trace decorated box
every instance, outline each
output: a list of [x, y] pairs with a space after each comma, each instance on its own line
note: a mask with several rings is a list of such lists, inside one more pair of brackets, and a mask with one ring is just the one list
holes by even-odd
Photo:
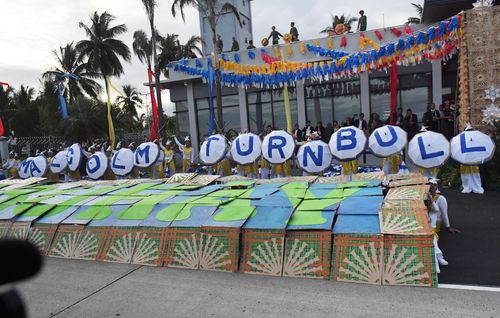
[[335, 281], [360, 283], [381, 285], [382, 281], [382, 251], [383, 237], [380, 232], [378, 215], [368, 214], [361, 215], [349, 214], [339, 214], [335, 223], [333, 230], [333, 247], [331, 271], [332, 273], [331, 278]]
[[294, 277], [303, 277], [328, 279], [330, 274], [331, 237], [332, 226], [335, 212], [326, 210], [328, 211], [295, 211], [290, 219], [286, 230], [285, 247], [285, 251], [283, 267], [283, 276]]

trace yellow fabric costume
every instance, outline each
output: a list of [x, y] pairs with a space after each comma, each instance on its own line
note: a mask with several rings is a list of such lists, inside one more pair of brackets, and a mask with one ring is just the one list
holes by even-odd
[[187, 171], [190, 167], [192, 163], [191, 160], [192, 147], [190, 147], [184, 146], [182, 150], [183, 154], [182, 167], [182, 172], [186, 173]]
[[74, 171], [69, 171], [69, 173], [68, 174], [70, 179], [75, 180], [80, 180], [81, 178], [80, 171], [78, 170]]
[[52, 172], [50, 168], [51, 164], [53, 160], [53, 157], [49, 157], [47, 160], [49, 168], [47, 171], [46, 176], [49, 182], [58, 182], [59, 180], [59, 175]]
[[164, 150], [165, 158], [165, 167], [168, 167], [169, 169], [170, 175], [176, 174], [175, 173], [175, 163], [173, 157], [174, 153], [173, 149], [166, 149]]
[[399, 166], [401, 165], [402, 161], [401, 155], [399, 154], [394, 154], [390, 156], [382, 159], [382, 167], [384, 166], [387, 161], [389, 161], [391, 168], [392, 173], [397, 174], [399, 170]]
[[355, 159], [350, 161], [344, 162], [343, 161], [341, 165], [342, 167], [342, 175], [346, 175], [357, 174], [358, 170], [358, 163], [357, 159]]
[[432, 175], [437, 176], [439, 171], [439, 167], [436, 167], [427, 169], [421, 168], [419, 168], [419, 173], [424, 174], [425, 170], [426, 170]]
[[231, 165], [229, 160], [227, 159], [225, 159], [216, 164], [216, 174], [220, 175], [229, 176], [232, 174], [231, 171]]
[[471, 174], [478, 173], [480, 172], [479, 167], [480, 166], [472, 166], [460, 165], [460, 173], [463, 174]]

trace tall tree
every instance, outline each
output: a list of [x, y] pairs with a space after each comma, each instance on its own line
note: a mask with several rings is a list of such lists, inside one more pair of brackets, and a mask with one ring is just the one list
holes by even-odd
[[82, 56], [71, 42], [67, 44], [63, 47], [59, 47], [59, 52], [55, 50], [53, 52], [59, 66], [54, 67], [42, 74], [43, 78], [61, 77], [66, 73], [73, 74], [79, 76], [79, 80], [70, 77], [66, 79], [68, 84], [66, 94], [69, 98], [70, 103], [74, 102], [75, 98], [82, 95], [84, 92], [95, 99], [102, 90], [101, 86], [93, 79], [99, 76], [99, 74], [94, 72], [89, 68], [87, 63], [84, 62]]
[[419, 24], [421, 21], [423, 13], [423, 7], [421, 4], [411, 3], [417, 14], [417, 17], [409, 17], [406, 23], [404, 24]]
[[133, 51], [138, 58], [140, 62], [147, 65], [148, 69], [152, 70], [152, 41], [143, 30], [136, 30], [133, 35], [133, 43], [132, 45]]
[[[177, 9], [179, 9], [183, 20], [185, 21], [184, 9], [187, 7], [192, 7], [198, 10], [202, 15], [207, 17], [212, 34], [212, 42], [215, 54], [217, 37], [216, 29], [220, 18], [226, 13], [234, 14], [234, 15], [242, 28], [242, 25], [239, 13], [236, 7], [234, 7], [230, 2], [221, 3], [221, 1], [215, 0], [174, 0], [171, 10], [174, 17], [177, 15]], [[216, 76], [216, 93], [217, 115], [219, 129], [224, 130], [224, 125], [222, 107], [222, 96], [221, 79], [218, 58], [216, 58], [215, 72]]]
[[142, 99], [140, 98], [139, 93], [135, 88], [130, 85], [123, 85], [122, 90], [124, 94], [123, 96], [118, 96], [116, 100], [116, 104], [120, 107], [123, 112], [136, 119], [138, 119], [137, 107], [141, 107]]
[[168, 78], [168, 72], [167, 65], [171, 62], [178, 60], [182, 58], [194, 58], [198, 56], [203, 56], [199, 45], [202, 41], [200, 37], [192, 35], [185, 44], [181, 44], [177, 34], [168, 34], [165, 36], [159, 36], [158, 40], [160, 55], [159, 53], [158, 60], [159, 67], [164, 73]]
[[129, 62], [131, 57], [129, 47], [116, 37], [128, 31], [125, 24], [121, 24], [113, 26], [109, 25], [117, 18], [105, 11], [100, 15], [96, 10], [91, 17], [91, 24], [87, 25], [81, 21], [78, 26], [84, 30], [88, 39], [79, 41], [76, 46], [77, 50], [81, 53], [82, 57], [87, 57], [88, 66], [95, 72], [99, 73], [105, 81], [111, 76], [120, 76], [123, 72], [123, 67], [119, 58]]
[[158, 125], [161, 135], [161, 131], [163, 128], [163, 111], [161, 95], [160, 70], [158, 66], [158, 59], [156, 46], [157, 44], [157, 36], [158, 36], [154, 21], [155, 17], [155, 10], [157, 6], [157, 0], [141, 0], [144, 6], [148, 20], [150, 25], [151, 37], [151, 44], [152, 54], [154, 66], [155, 80], [156, 96], [158, 107], [158, 112], [161, 116], [158, 116]]

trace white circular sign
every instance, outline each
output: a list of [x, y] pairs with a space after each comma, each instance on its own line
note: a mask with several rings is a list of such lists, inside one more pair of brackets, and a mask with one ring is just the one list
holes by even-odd
[[48, 162], [46, 157], [44, 156], [37, 156], [31, 161], [29, 171], [30, 169], [30, 176], [39, 178], [44, 176], [48, 170], [49, 168]]
[[285, 162], [293, 156], [295, 148], [295, 143], [293, 137], [284, 130], [275, 130], [265, 136], [261, 146], [262, 154], [265, 160], [272, 164], [280, 164]]
[[68, 166], [67, 155], [67, 151], [65, 150], [57, 153], [52, 159], [50, 166], [50, 170], [54, 173], [58, 174], [62, 172]]
[[67, 153], [67, 157], [68, 167], [70, 171], [74, 171], [78, 170], [81, 164], [83, 157], [82, 149], [80, 145], [81, 144], [76, 143], [74, 144], [68, 148]]
[[370, 135], [368, 145], [373, 154], [380, 157], [387, 157], [400, 152], [406, 145], [407, 141], [407, 133], [401, 128], [397, 126], [386, 125], [378, 128]]
[[126, 176], [131, 172], [134, 167], [134, 152], [130, 149], [126, 148], [122, 148], [114, 153], [111, 162], [111, 168], [115, 175], [120, 176]]
[[242, 165], [246, 165], [251, 164], [258, 160], [262, 153], [262, 143], [260, 139], [256, 134], [250, 133], [246, 133], [238, 136], [232, 143], [230, 152], [233, 160]]
[[25, 179], [31, 177], [30, 170], [31, 162], [33, 161], [34, 157], [28, 157], [28, 158], [22, 161], [20, 166], [18, 170], [18, 175], [19, 173], [20, 178]]
[[141, 168], [147, 168], [153, 165], [157, 160], [160, 153], [160, 149], [158, 145], [152, 142], [146, 142], [139, 145], [136, 149], [134, 153], [134, 165]]
[[337, 159], [341, 161], [346, 161], [356, 159], [364, 150], [366, 145], [367, 139], [363, 131], [353, 126], [349, 126], [347, 127], [342, 127], [332, 135], [329, 144], [330, 149], [333, 156]]
[[227, 151], [227, 147], [228, 147], [226, 138], [223, 135], [217, 134], [208, 137], [202, 144], [200, 150], [199, 157], [202, 162], [207, 165], [212, 165], [216, 164], [225, 158]]
[[309, 173], [319, 173], [325, 170], [330, 166], [332, 161], [332, 156], [328, 144], [320, 140], [316, 140], [305, 143], [299, 149], [297, 153], [297, 161], [300, 168]]
[[430, 131], [426, 131], [415, 135], [409, 143], [408, 148], [408, 155], [410, 159], [416, 166], [427, 169], [442, 166], [450, 155], [450, 145], [447, 139], [442, 134]]
[[109, 166], [109, 161], [107, 155], [102, 152], [97, 152], [88, 158], [86, 165], [86, 170], [89, 177], [90, 178], [96, 180], [104, 176], [105, 173]]
[[479, 131], [473, 130], [465, 131], [452, 138], [451, 143], [451, 157], [459, 163], [467, 165], [475, 165], [482, 164], [490, 160], [493, 156], [495, 152], [495, 144], [491, 137]]

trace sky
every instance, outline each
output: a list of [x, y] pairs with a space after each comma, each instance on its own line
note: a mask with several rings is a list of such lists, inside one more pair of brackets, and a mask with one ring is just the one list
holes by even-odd
[[[70, 42], [77, 42], [85, 37], [84, 31], [77, 26], [79, 22], [90, 23], [90, 14], [95, 11], [107, 11], [116, 17], [116, 24], [126, 23], [128, 31], [119, 38], [131, 48], [134, 31], [141, 29], [149, 32], [149, 27], [141, 0], [80, 0], [62, 1], [40, 0], [2, 0], [0, 15], [0, 81], [7, 82], [16, 88], [23, 84], [37, 89], [40, 85], [41, 74], [55, 64], [54, 50]], [[287, 33], [290, 22], [294, 21], [302, 39], [309, 39], [321, 37], [319, 31], [331, 23], [331, 15], [349, 14], [357, 17], [362, 8], [367, 16], [369, 29], [402, 24], [411, 16], [415, 16], [415, 11], [410, 2], [423, 3], [423, 0], [400, 1], [390, 0], [352, 0], [343, 2], [328, 0], [252, 0], [253, 35], [255, 43], [259, 43], [261, 39], [269, 34], [271, 25], [276, 25], [278, 32]], [[186, 10], [186, 22], [179, 16], [173, 18], [170, 10], [173, 0], [158, 0], [156, 24], [160, 34], [173, 33], [178, 34], [182, 43], [192, 35], [199, 34], [198, 13], [192, 8]], [[119, 78], [112, 79], [114, 86], [131, 84], [142, 93], [148, 93], [148, 89], [142, 85], [147, 79], [146, 68], [132, 52], [131, 63], [123, 62], [125, 73]], [[167, 90], [163, 95], [166, 112], [171, 114], [173, 106], [169, 99]]]

